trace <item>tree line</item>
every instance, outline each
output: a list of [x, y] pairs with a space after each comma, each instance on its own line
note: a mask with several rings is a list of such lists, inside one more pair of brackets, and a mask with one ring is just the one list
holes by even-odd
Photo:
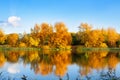
[[119, 47], [120, 43], [120, 34], [116, 32], [116, 30], [115, 29], [110, 27], [107, 29], [101, 28], [103, 29], [92, 29], [92, 26], [86, 23], [82, 23], [79, 27], [79, 32], [75, 33], [71, 33], [72, 35], [72, 45], [82, 45], [86, 47], [103, 47], [101, 48], [108, 47]]
[[14, 33], [6, 34], [1, 30], [0, 31], [0, 45], [5, 45], [15, 47], [37, 47], [44, 48], [42, 47], [49, 48], [70, 48], [71, 45], [80, 45], [84, 47], [119, 47], [120, 43], [120, 37], [119, 32], [118, 34], [114, 28], [103, 29], [105, 28], [99, 29], [92, 29], [92, 26], [86, 23], [81, 23], [79, 27], [79, 31], [75, 33], [69, 32], [65, 24], [61, 22], [59, 22], [54, 25], [54, 26], [47, 23], [37, 24], [33, 27], [35, 28], [31, 28], [31, 32], [28, 34], [24, 32], [23, 34], [19, 35], [18, 33]]

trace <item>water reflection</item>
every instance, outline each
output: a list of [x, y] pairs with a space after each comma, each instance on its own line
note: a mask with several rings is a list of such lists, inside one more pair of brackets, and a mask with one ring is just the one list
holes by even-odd
[[0, 67], [2, 67], [6, 61], [6, 59], [4, 55], [4, 53], [0, 52]]
[[[21, 73], [24, 73], [18, 69], [18, 67], [20, 68], [19, 64], [23, 63], [22, 64], [22, 66], [26, 66], [26, 68], [29, 64], [30, 66], [29, 70], [27, 67], [29, 73], [28, 74], [32, 74], [32, 71], [34, 71], [34, 78], [39, 79], [37, 80], [42, 79], [38, 76], [42, 76], [45, 77], [49, 75], [49, 77], [53, 76], [53, 79], [68, 80], [72, 80], [71, 76], [75, 76], [75, 77], [74, 80], [77, 79], [75, 80], [84, 79], [82, 80], [91, 79], [89, 80], [96, 79], [119, 79], [120, 77], [120, 72], [116, 71], [117, 68], [115, 67], [119, 64], [120, 58], [120, 53], [119, 52], [115, 52], [101, 51], [82, 52], [78, 54], [74, 54], [70, 52], [72, 51], [52, 51], [46, 50], [48, 51], [0, 51], [0, 71], [2, 72], [4, 68], [5, 70], [3, 71], [6, 71], [10, 73], [11, 74], [19, 74], [24, 75]], [[69, 66], [75, 65], [73, 64], [76, 64], [79, 69], [80, 70], [76, 70], [76, 67], [73, 67], [74, 70], [73, 70], [71, 74], [70, 71]], [[9, 66], [7, 70], [5, 68], [6, 64], [8, 64], [9, 62]], [[27, 75], [27, 74], [28, 73], [24, 74], [25, 75], [23, 76]], [[28, 78], [30, 76], [32, 75], [28, 75]], [[74, 74], [74, 73], [78, 73], [75, 75]], [[120, 68], [120, 66], [117, 67]], [[47, 77], [46, 80], [48, 79]], [[75, 71], [77, 72], [74, 72]]]
[[[79, 65], [80, 69], [79, 68], [80, 77], [84, 76], [84, 78], [89, 79], [90, 79], [90, 80], [95, 78], [96, 75], [98, 75], [100, 76], [97, 76], [97, 80], [99, 77], [99, 79], [103, 77], [103, 76], [100, 75], [104, 74], [106, 74], [106, 72], [108, 76], [113, 76], [110, 74], [116, 74], [116, 69], [115, 71], [117, 64], [118, 64], [120, 59], [119, 60], [118, 54], [119, 56], [119, 52], [115, 52], [99, 51], [91, 51], [93, 52], [88, 52], [79, 54], [75, 54], [73, 57], [73, 62], [74, 62]], [[111, 77], [105, 77], [109, 79]], [[114, 75], [114, 77], [118, 77], [116, 76]], [[92, 77], [89, 77], [90, 76]]]

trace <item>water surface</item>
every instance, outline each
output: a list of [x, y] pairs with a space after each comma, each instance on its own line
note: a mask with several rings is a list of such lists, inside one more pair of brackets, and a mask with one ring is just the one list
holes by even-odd
[[118, 80], [120, 79], [120, 53], [119, 51], [115, 52], [115, 51], [110, 52], [106, 51], [92, 51], [76, 53], [77, 52], [72, 53], [72, 51], [51, 51], [47, 50], [43, 51], [37, 51], [33, 50], [35, 51], [0, 51], [0, 80], [21, 80], [26, 78], [28, 80], [89, 80], [111, 80], [115, 79]]

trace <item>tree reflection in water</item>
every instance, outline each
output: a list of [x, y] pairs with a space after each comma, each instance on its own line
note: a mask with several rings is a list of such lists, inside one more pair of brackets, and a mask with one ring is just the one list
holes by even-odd
[[[96, 51], [92, 51], [94, 52], [89, 52], [83, 53], [79, 55], [79, 54], [74, 55], [74, 57], [73, 61], [75, 61], [77, 65], [78, 64], [80, 67], [80, 71], [79, 69], [80, 74], [78, 78], [77, 78], [78, 80], [83, 78], [83, 77], [87, 79], [88, 80], [95, 79], [92, 77], [95, 77], [91, 75], [94, 69], [95, 70], [98, 72], [100, 72], [102, 70], [104, 71], [106, 67], [108, 68], [108, 72], [106, 72], [106, 75], [109, 75], [107, 76], [103, 76], [108, 79], [107, 80], [111, 79], [111, 77], [116, 80], [116, 79], [120, 78], [115, 75], [116, 71], [115, 72], [116, 67], [119, 62], [119, 59], [117, 55], [118, 55], [118, 52], [114, 53], [116, 52], [111, 53], [113, 52], [108, 52], [110, 53], [103, 51], [102, 52]], [[104, 77], [100, 75], [100, 79], [101, 79]], [[86, 55], [87, 53], [87, 57]], [[104, 73], [105, 75], [105, 72]]]
[[4, 53], [0, 52], [0, 67], [1, 67], [5, 64], [6, 60], [5, 55], [4, 57]]
[[[94, 76], [90, 75], [93, 74], [93, 70], [96, 70], [98, 74], [95, 74], [100, 76], [96, 78], [102, 80], [116, 80], [120, 79], [120, 76], [117, 76], [116, 73], [116, 67], [119, 62], [119, 52], [112, 52], [100, 51], [84, 52], [77, 54], [71, 54], [71, 51], [59, 50], [61, 51], [51, 51], [47, 50], [49, 51], [5, 51], [5, 54], [2, 50], [0, 53], [0, 67], [2, 68], [4, 66], [5, 62], [16, 63], [20, 61], [21, 58], [23, 60], [21, 61], [25, 64], [23, 65], [30, 64], [31, 68], [31, 70], [34, 70], [34, 73], [37, 74], [44, 76], [54, 73], [59, 79], [60, 80], [71, 80], [71, 75], [68, 71], [68, 66], [73, 64], [77, 64], [79, 66], [79, 70], [78, 74], [75, 79], [78, 80], [85, 79], [90, 80], [94, 79]], [[0, 75], [4, 74], [2, 73], [2, 71]], [[22, 78], [24, 77], [25, 78], [23, 75]], [[107, 68], [107, 72], [106, 70]], [[27, 77], [29, 77], [28, 75]]]

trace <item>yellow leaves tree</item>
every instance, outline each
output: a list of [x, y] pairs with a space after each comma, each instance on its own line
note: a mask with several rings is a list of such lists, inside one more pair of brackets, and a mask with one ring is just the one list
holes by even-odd
[[65, 24], [61, 22], [60, 23], [56, 23], [54, 27], [55, 31], [52, 36], [51, 41], [52, 44], [50, 45], [54, 45], [52, 46], [59, 48], [63, 48], [71, 44], [72, 40], [71, 34], [69, 33], [67, 29]]
[[38, 47], [39, 43], [40, 40], [38, 39], [39, 38], [35, 39], [32, 37], [30, 37], [29, 40], [29, 45], [34, 47]]
[[19, 38], [18, 34], [14, 33], [10, 34], [7, 36], [7, 41], [9, 45], [14, 46], [16, 45]]
[[85, 45], [88, 40], [88, 36], [92, 28], [92, 26], [87, 24], [88, 23], [81, 23], [81, 25], [79, 27], [79, 33], [78, 31], [79, 38], [81, 42], [81, 44], [84, 44]]
[[99, 30], [95, 29], [97, 30], [92, 30], [92, 26], [87, 24], [88, 23], [82, 23], [79, 27], [80, 31], [79, 29], [78, 35], [81, 42], [81, 44], [85, 45], [87, 47], [107, 47], [104, 42], [105, 41], [105, 37], [102, 30]]
[[19, 45], [19, 47], [27, 47], [25, 43], [24, 42], [20, 42]]
[[46, 23], [42, 23], [40, 26], [39, 39], [40, 37], [40, 43], [42, 46], [45, 45], [49, 45], [50, 43], [51, 36], [53, 32], [53, 30], [52, 25]]
[[108, 46], [113, 47], [117, 46], [116, 45], [117, 39], [118, 41], [119, 36], [115, 29], [113, 28], [108, 28], [107, 32], [108, 32], [107, 36], [107, 40]]
[[4, 44], [6, 39], [6, 36], [2, 30], [0, 28], [0, 44]]
[[34, 29], [31, 29], [31, 33], [35, 33], [33, 34], [38, 33], [40, 32], [40, 25], [39, 24], [35, 24]]
[[[24, 34], [20, 42], [21, 44], [22, 42], [25, 46], [29, 46], [29, 35], [25, 33]], [[20, 44], [19, 43], [19, 45], [20, 45]]]
[[104, 42], [105, 41], [104, 36], [101, 31], [102, 30], [93, 30], [89, 32], [87, 39], [88, 39], [85, 44], [86, 47], [107, 47]]
[[81, 23], [80, 27], [79, 25], [80, 32], [87, 32], [91, 31], [92, 27], [92, 26], [86, 23]]
[[68, 32], [68, 30], [66, 26], [63, 22], [58, 22], [53, 26], [47, 23], [43, 23], [39, 25], [40, 24], [36, 24], [32, 30], [31, 28], [31, 32], [30, 34], [26, 34], [22, 35], [22, 39], [17, 33], [10, 33], [12, 34], [5, 35], [1, 29], [0, 32], [0, 44], [7, 44], [13, 46], [19, 45], [17, 46], [22, 47], [39, 47], [43, 48], [47, 46], [49, 48], [47, 49], [54, 48], [61, 48], [66, 49], [71, 48], [71, 42], [72, 44], [73, 45], [79, 45], [87, 47], [100, 47], [104, 48], [108, 46], [111, 47], [116, 47], [116, 43], [118, 48], [120, 43], [120, 38], [118, 33], [112, 28], [108, 28], [107, 30], [101, 29], [95, 29], [93, 30], [91, 25], [90, 25], [86, 23], [82, 23], [79, 27], [79, 32], [77, 33], [72, 33]]

